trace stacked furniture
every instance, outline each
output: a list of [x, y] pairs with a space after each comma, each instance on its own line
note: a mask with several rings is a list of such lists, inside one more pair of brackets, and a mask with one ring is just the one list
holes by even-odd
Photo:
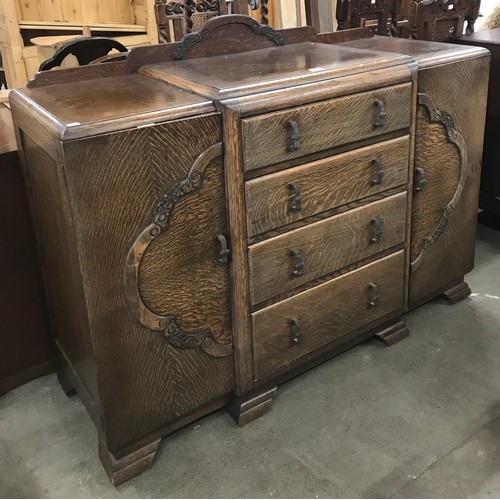
[[9, 88], [21, 87], [34, 76], [45, 57], [40, 59], [36, 45], [31, 44], [31, 39], [43, 36], [68, 35], [96, 35], [113, 37], [129, 48], [141, 45], [158, 44], [157, 27], [154, 12], [154, 0], [0, 0], [0, 45]]
[[[240, 426], [270, 410], [277, 384], [375, 334], [389, 345], [409, 334], [401, 315], [411, 308], [443, 293], [452, 301], [470, 293], [462, 278], [472, 265], [489, 58], [485, 49], [419, 43], [420, 50], [408, 55], [397, 45], [378, 50], [373, 37], [362, 40], [370, 49], [337, 44], [349, 33], [317, 35], [313, 28], [276, 31], [245, 16], [218, 16], [180, 42], [132, 50], [126, 61], [39, 74], [28, 88], [13, 92], [11, 100], [22, 153], [58, 346], [65, 361], [58, 375], [67, 392], [76, 389], [98, 427], [100, 458], [116, 485], [151, 465], [161, 437], [225, 404]], [[475, 100], [462, 100], [464, 88]]]

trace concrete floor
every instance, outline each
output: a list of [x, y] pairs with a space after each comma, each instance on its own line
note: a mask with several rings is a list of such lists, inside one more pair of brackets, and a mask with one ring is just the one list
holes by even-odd
[[0, 496], [5, 497], [311, 497], [500, 497], [500, 233], [479, 226], [475, 270], [467, 277], [474, 295], [454, 307], [439, 299], [406, 316], [412, 335], [389, 349], [372, 339], [280, 387], [271, 413], [239, 430], [225, 411], [219, 411], [166, 438], [161, 445], [153, 468], [115, 489], [109, 481], [97, 458], [97, 433], [78, 398], [66, 399], [53, 374], [25, 385], [0, 398]]

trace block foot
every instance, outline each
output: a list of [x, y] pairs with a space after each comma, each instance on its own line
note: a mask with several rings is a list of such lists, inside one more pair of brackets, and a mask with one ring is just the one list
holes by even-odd
[[157, 451], [161, 439], [156, 439], [137, 450], [121, 457], [117, 458], [108, 450], [105, 444], [101, 438], [99, 441], [99, 457], [104, 468], [114, 486], [116, 486], [134, 477], [142, 472], [152, 466], [154, 457]]
[[375, 334], [385, 345], [390, 346], [409, 336], [409, 332], [408, 327], [404, 321], [400, 321], [380, 331]]
[[76, 390], [73, 385], [66, 376], [62, 370], [58, 370], [57, 373], [57, 378], [64, 392], [68, 398], [72, 397], [76, 395]]
[[457, 285], [445, 291], [442, 295], [449, 303], [454, 304], [466, 298], [471, 294], [471, 290], [467, 283], [464, 281]]
[[230, 404], [228, 408], [229, 413], [238, 425], [242, 426], [269, 412], [272, 406], [272, 401], [276, 393], [277, 387], [265, 391], [253, 396], [249, 396], [237, 399]]

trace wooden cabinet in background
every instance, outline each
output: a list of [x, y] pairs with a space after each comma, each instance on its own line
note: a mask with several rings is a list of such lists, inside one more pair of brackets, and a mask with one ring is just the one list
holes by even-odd
[[484, 144], [484, 152], [482, 160], [482, 169], [479, 204], [484, 213], [480, 215], [480, 220], [500, 230], [500, 98], [500, 28], [489, 30], [485, 30], [463, 36], [453, 40], [454, 43], [487, 48], [491, 53], [491, 67], [487, 106], [487, 113]]
[[[398, 50], [360, 49], [336, 44], [346, 33], [318, 35], [310, 28], [278, 32], [245, 16], [216, 17], [182, 42], [132, 51], [125, 62], [40, 74], [27, 88], [12, 93], [12, 105], [20, 139], [59, 349], [64, 359], [59, 375], [64, 388], [77, 390], [98, 427], [100, 458], [115, 485], [133, 476], [151, 464], [161, 437], [227, 403], [231, 414], [241, 426], [270, 410], [277, 384], [375, 334], [389, 345], [409, 334], [401, 315], [411, 307], [458, 284], [472, 263], [468, 250], [460, 258], [449, 245], [459, 238], [466, 249], [473, 247], [477, 169], [486, 88], [480, 78], [473, 112], [466, 100], [455, 110], [433, 83], [433, 68]], [[489, 54], [480, 49], [458, 51], [447, 75], [463, 74], [462, 59], [486, 75]], [[444, 183], [438, 198], [416, 200], [425, 179]], [[449, 162], [444, 174], [425, 148], [424, 134]], [[439, 231], [416, 273], [411, 262], [438, 225]], [[475, 117], [474, 134], [458, 129], [458, 125], [469, 115]], [[439, 222], [445, 208], [450, 225]], [[423, 163], [429, 171], [414, 178]], [[460, 86], [447, 85], [452, 96]], [[465, 171], [466, 183], [458, 188]]]

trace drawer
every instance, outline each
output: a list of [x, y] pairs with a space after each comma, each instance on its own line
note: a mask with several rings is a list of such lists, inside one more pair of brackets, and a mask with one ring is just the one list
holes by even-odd
[[[242, 120], [243, 150], [245, 171], [251, 170], [349, 143], [409, 127], [411, 111], [411, 83], [394, 86], [339, 98], [277, 112], [256, 116]], [[380, 113], [385, 113], [385, 119], [380, 118]]]
[[404, 269], [404, 250], [389, 256], [313, 288], [262, 310], [252, 315], [254, 360], [255, 379], [257, 380], [323, 346], [349, 336], [350, 333], [369, 325], [381, 318], [385, 320], [402, 313]]
[[249, 247], [250, 288], [252, 304], [256, 304], [365, 258], [404, 242], [406, 230], [406, 208], [407, 196], [404, 192], [300, 228], [256, 244]]
[[409, 136], [399, 138], [379, 143], [353, 151], [260, 177], [249, 181], [245, 185], [247, 212], [247, 230], [250, 237], [363, 198], [405, 184], [408, 178]]

